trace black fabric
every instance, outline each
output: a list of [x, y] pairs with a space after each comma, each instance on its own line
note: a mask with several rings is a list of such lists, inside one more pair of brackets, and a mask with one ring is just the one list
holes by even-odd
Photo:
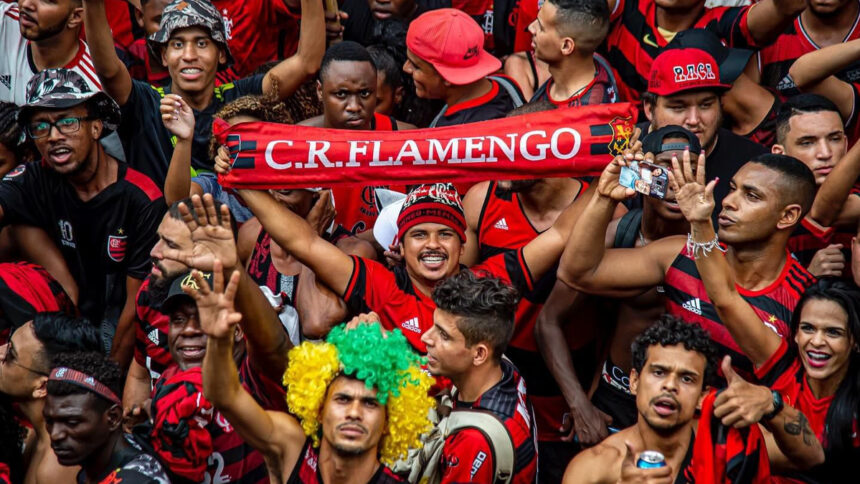
[[[37, 162], [26, 165], [26, 170], [0, 183], [0, 205], [3, 211], [3, 224], [25, 224], [39, 227], [46, 231], [56, 244], [80, 290], [78, 306], [82, 314], [94, 323], [117, 319], [125, 303], [126, 275], [143, 280], [151, 270], [150, 250], [157, 240], [157, 228], [166, 209], [163, 197], [152, 182], [120, 162], [116, 181], [86, 203], [81, 201], [74, 189], [63, 177]], [[116, 242], [121, 251], [110, 252], [109, 245]]]
[[737, 171], [749, 160], [761, 154], [769, 152], [767, 148], [746, 138], [735, 134], [728, 130], [721, 128], [718, 132], [718, 139], [715, 147], [712, 152], [707, 155], [706, 164], [706, 177], [708, 181], [718, 177], [720, 180], [714, 189], [715, 207], [715, 215], [720, 213], [722, 206], [722, 201], [728, 194], [730, 181]]
[[[175, 143], [175, 139], [164, 126], [159, 109], [162, 96], [171, 92], [170, 84], [161, 89], [135, 79], [129, 98], [122, 107], [122, 121], [118, 132], [125, 148], [126, 159], [130, 166], [151, 178], [159, 187], [163, 187]], [[214, 115], [222, 106], [242, 96], [252, 94], [262, 94], [263, 73], [216, 87], [211, 104], [201, 111], [194, 110], [195, 130], [192, 145], [192, 168], [196, 170], [213, 170], [213, 162], [208, 155]]]
[[617, 389], [603, 379], [605, 378], [600, 378], [596, 389], [591, 398], [591, 402], [596, 408], [608, 415], [612, 418], [612, 427], [622, 429], [629, 427], [637, 422], [638, 413], [634, 396]]
[[635, 247], [636, 241], [640, 232], [642, 220], [642, 208], [634, 208], [625, 213], [619, 221], [616, 230], [613, 247], [616, 248], [631, 248]]

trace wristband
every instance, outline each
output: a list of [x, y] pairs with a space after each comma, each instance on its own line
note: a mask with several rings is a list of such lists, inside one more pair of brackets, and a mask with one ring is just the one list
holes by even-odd
[[783, 410], [784, 406], [784, 402], [781, 395], [778, 391], [772, 390], [772, 400], [774, 408], [773, 411], [763, 415], [762, 418], [764, 420], [770, 421], [778, 414]]

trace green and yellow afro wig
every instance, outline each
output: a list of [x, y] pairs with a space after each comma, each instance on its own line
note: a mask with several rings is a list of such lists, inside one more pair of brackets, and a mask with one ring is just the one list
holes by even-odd
[[386, 431], [380, 443], [380, 462], [389, 466], [399, 459], [405, 457], [409, 448], [421, 447], [419, 436], [431, 429], [432, 425], [428, 418], [428, 412], [436, 403], [427, 393], [434, 380], [420, 368], [422, 359], [412, 348], [399, 330], [385, 333], [378, 322], [370, 324], [361, 324], [356, 328], [347, 331], [344, 324], [332, 329], [324, 343], [305, 342], [289, 351], [289, 365], [282, 380], [287, 389], [286, 401], [291, 412], [299, 418], [305, 434], [311, 437], [315, 448], [319, 446], [320, 424], [318, 419], [329, 385], [339, 374], [347, 375], [365, 382], [368, 388], [376, 388], [378, 401], [387, 407]]

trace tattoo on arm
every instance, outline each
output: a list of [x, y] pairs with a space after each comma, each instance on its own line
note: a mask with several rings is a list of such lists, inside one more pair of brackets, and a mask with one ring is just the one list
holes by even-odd
[[786, 421], [784, 424], [784, 430], [791, 435], [802, 435], [802, 438], [805, 445], [810, 446], [814, 444], [817, 438], [811, 428], [807, 419], [803, 413], [799, 413], [796, 419], [792, 421]]

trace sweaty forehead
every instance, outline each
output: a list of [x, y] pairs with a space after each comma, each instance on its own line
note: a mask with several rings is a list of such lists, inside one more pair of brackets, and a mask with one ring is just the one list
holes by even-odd
[[820, 111], [811, 113], [800, 113], [789, 118], [789, 135], [794, 139], [810, 136], [820, 137], [827, 136], [835, 132], [844, 132], [844, 126], [841, 118], [838, 113], [831, 111]]
[[335, 86], [375, 86], [376, 82], [376, 70], [370, 62], [364, 61], [340, 61], [336, 60], [329, 63], [322, 74], [323, 89], [329, 89]]
[[79, 416], [84, 415], [93, 409], [94, 403], [95, 395], [89, 392], [84, 393], [59, 396], [49, 394], [46, 400], [45, 413], [55, 418]]
[[646, 366], [658, 366], [679, 372], [696, 374], [700, 375], [704, 374], [706, 363], [706, 359], [701, 353], [692, 350], [688, 350], [681, 344], [671, 346], [653, 345], [648, 348]]
[[329, 387], [329, 395], [342, 394], [351, 396], [354, 398], [376, 398], [377, 394], [377, 390], [374, 388], [368, 388], [365, 382], [345, 375], [340, 375], [333, 380]]

